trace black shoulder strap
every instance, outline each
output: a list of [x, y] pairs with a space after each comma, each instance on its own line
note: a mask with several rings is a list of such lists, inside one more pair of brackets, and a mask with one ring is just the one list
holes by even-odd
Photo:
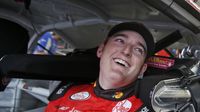
[[74, 82], [61, 82], [56, 88], [50, 95], [48, 98], [49, 101], [55, 100], [60, 98], [64, 96], [64, 95], [67, 91], [72, 85], [76, 85], [75, 84]]

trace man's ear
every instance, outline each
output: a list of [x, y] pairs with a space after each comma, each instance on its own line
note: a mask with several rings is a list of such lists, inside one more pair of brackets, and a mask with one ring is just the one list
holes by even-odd
[[142, 78], [144, 73], [147, 69], [147, 64], [145, 62], [142, 67], [139, 75], [138, 78]]
[[97, 50], [97, 57], [99, 57], [100, 58], [102, 54], [104, 46], [104, 44], [100, 44], [100, 45]]

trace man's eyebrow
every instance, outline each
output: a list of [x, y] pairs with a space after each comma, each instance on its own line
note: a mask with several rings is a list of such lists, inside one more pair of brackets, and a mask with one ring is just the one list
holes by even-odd
[[127, 35], [119, 33], [117, 33], [112, 36], [114, 37], [121, 36], [127, 38], [128, 38]]

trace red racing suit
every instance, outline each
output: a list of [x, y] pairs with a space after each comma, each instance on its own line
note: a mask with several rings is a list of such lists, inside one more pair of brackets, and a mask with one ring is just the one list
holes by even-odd
[[[113, 93], [113, 91], [109, 92], [105, 91], [101, 92], [95, 92], [94, 89], [96, 85], [97, 84], [85, 84], [83, 85], [79, 85], [73, 86], [69, 89], [67, 91], [64, 95], [64, 96], [60, 98], [49, 102], [48, 106], [46, 107], [45, 112], [149, 112], [149, 109], [145, 106], [144, 106], [142, 101], [134, 96], [133, 94], [132, 96], [122, 100], [112, 100], [112, 97], [114, 99], [120, 99], [124, 94], [123, 92], [117, 91], [115, 89], [114, 95], [112, 95], [110, 94], [111, 98], [111, 100], [109, 100], [105, 98], [99, 97], [99, 93], [100, 94], [108, 93]], [[62, 91], [62, 89], [56, 92], [58, 93], [55, 94], [59, 94], [59, 91]]]

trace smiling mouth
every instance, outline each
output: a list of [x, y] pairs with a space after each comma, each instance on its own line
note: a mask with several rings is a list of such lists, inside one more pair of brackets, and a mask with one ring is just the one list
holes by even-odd
[[124, 60], [117, 58], [115, 58], [114, 61], [116, 63], [119, 65], [127, 68], [131, 66]]

